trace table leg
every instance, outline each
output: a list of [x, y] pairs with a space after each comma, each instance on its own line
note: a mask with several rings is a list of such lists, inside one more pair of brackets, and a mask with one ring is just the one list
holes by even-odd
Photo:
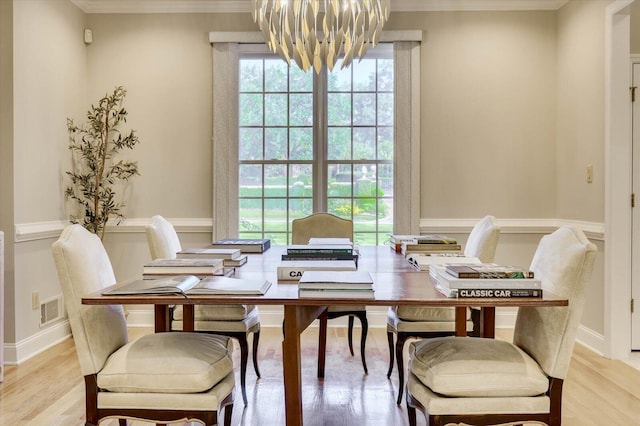
[[154, 305], [154, 314], [155, 322], [154, 327], [156, 333], [169, 331], [169, 305]]
[[456, 336], [466, 336], [467, 334], [466, 326], [467, 316], [467, 307], [463, 306], [455, 306], [455, 321], [456, 323], [455, 328], [455, 332]]
[[183, 307], [183, 331], [192, 332], [194, 331], [194, 323], [195, 319], [194, 314], [194, 310], [195, 306], [190, 304], [184, 304]]
[[302, 403], [301, 366], [301, 348], [300, 335], [310, 324], [314, 320], [323, 313], [326, 307], [284, 305], [284, 338], [282, 343], [283, 359], [283, 370], [285, 399], [286, 421], [286, 426], [302, 426], [303, 422]]
[[480, 317], [480, 337], [495, 338], [495, 307], [482, 307]]

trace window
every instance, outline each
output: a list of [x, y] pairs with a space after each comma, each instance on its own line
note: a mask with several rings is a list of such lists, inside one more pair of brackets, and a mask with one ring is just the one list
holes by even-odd
[[291, 221], [317, 211], [326, 211], [354, 221], [354, 241], [360, 245], [382, 244], [393, 230], [394, 158], [394, 61], [392, 45], [381, 45], [363, 59], [340, 71], [338, 63], [331, 74], [324, 70], [319, 76], [312, 72], [305, 73], [266, 52], [263, 46], [244, 46], [240, 47], [238, 68], [238, 236], [246, 238], [270, 238], [273, 244], [289, 244]]

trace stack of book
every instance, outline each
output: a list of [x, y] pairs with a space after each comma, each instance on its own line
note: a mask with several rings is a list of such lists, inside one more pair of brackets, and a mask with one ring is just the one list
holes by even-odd
[[457, 243], [457, 240], [443, 235], [417, 235], [410, 239], [405, 238], [401, 241], [399, 252], [406, 256], [413, 253], [461, 253], [461, 245]]
[[428, 272], [431, 266], [434, 266], [450, 264], [482, 264], [478, 257], [466, 256], [462, 253], [453, 253], [410, 253], [406, 258], [407, 262], [418, 270], [421, 271]]
[[298, 281], [305, 271], [317, 270], [332, 271], [353, 271], [357, 270], [357, 254], [354, 254], [354, 250], [353, 246], [348, 239], [341, 240], [336, 243], [331, 243], [325, 239], [311, 239], [316, 244], [296, 245], [292, 245], [287, 248], [286, 253], [281, 256], [281, 263], [277, 266], [278, 281]]
[[349, 271], [345, 272], [325, 271], [305, 271], [300, 279], [298, 286], [299, 297], [316, 298], [342, 298], [359, 299], [364, 298], [369, 299], [374, 298], [374, 293], [373, 280], [370, 274], [365, 271]]
[[436, 288], [447, 297], [470, 298], [497, 298], [520, 297], [542, 297], [541, 281], [535, 278], [532, 271], [516, 267], [485, 263], [480, 265], [464, 264], [433, 265], [430, 269], [430, 274], [436, 282]]
[[282, 254], [282, 260], [331, 260], [336, 261], [343, 260], [347, 260], [355, 261], [357, 256], [351, 243], [341, 244], [317, 244], [295, 245], [291, 245], [287, 247], [286, 254]]
[[228, 248], [190, 248], [177, 252], [176, 256], [179, 259], [222, 259], [224, 266], [231, 267], [236, 267], [244, 265], [247, 261], [247, 255], [243, 254], [240, 249]]
[[215, 241], [211, 244], [212, 248], [231, 248], [240, 249], [242, 253], [262, 253], [270, 248], [270, 239], [250, 239], [230, 238], [226, 238]]
[[223, 259], [179, 259], [157, 259], [143, 265], [143, 279], [153, 279], [178, 275], [194, 275], [200, 278], [215, 275], [225, 275]]

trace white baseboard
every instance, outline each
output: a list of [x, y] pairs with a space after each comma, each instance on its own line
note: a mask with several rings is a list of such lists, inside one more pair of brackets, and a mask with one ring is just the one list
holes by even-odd
[[4, 345], [4, 363], [7, 365], [17, 365], [25, 361], [68, 338], [72, 335], [68, 320], [63, 320], [46, 328], [35, 334], [17, 343], [13, 344], [9, 343]]

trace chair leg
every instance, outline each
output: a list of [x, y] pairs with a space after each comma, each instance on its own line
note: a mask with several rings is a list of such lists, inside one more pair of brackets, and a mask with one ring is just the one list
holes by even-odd
[[360, 350], [363, 367], [365, 374], [368, 374], [368, 370], [366, 362], [365, 354], [366, 340], [368, 332], [368, 321], [365, 313], [358, 315], [361, 322], [362, 333], [361, 334], [361, 345]]
[[253, 337], [252, 348], [253, 352], [252, 357], [254, 368], [257, 378], [260, 378], [261, 376], [258, 365], [258, 347], [260, 335], [260, 330], [258, 330], [253, 333]]
[[246, 407], [248, 403], [247, 401], [246, 390], [246, 373], [248, 357], [248, 344], [246, 334], [242, 337], [238, 337], [239, 344], [240, 348], [241, 359], [240, 372], [241, 389], [243, 400]]
[[393, 370], [393, 366], [395, 358], [394, 355], [394, 333], [390, 331], [387, 331], [387, 336], [389, 351], [389, 365], [387, 375], [388, 378], [390, 378]]
[[398, 333], [396, 343], [396, 354], [398, 374], [398, 393], [397, 404], [400, 405], [402, 401], [402, 397], [404, 388], [404, 372], [403, 353], [404, 345], [406, 341], [407, 337], [402, 333]]
[[351, 356], [354, 356], [353, 343], [353, 334], [354, 320], [354, 316], [349, 314], [348, 319], [348, 344]]
[[119, 425], [120, 426], [127, 426], [127, 419], [118, 419]]
[[409, 399], [407, 397], [406, 407], [407, 405], [407, 413], [409, 422], [409, 426], [416, 426], [417, 424], [416, 408], [410, 405], [409, 403]]
[[231, 426], [231, 422], [233, 411], [233, 404], [228, 404], [224, 409], [224, 426]]
[[325, 374], [326, 347], [328, 313], [326, 310], [319, 317], [320, 325], [319, 329], [318, 354], [318, 359], [317, 378], [324, 378]]

